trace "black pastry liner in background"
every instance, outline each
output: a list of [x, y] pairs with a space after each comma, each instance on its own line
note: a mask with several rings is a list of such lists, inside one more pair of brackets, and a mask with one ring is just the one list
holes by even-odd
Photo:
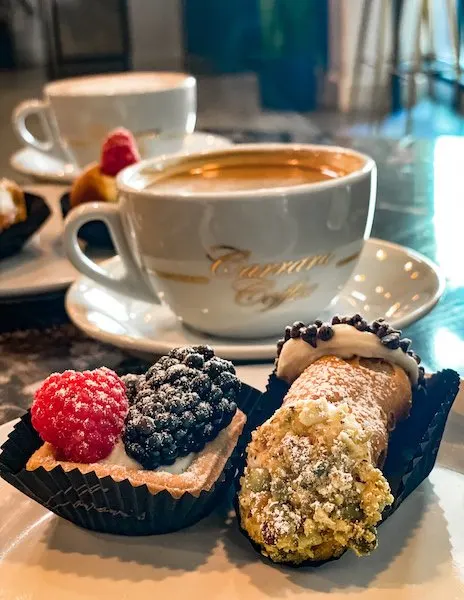
[[[91, 246], [95, 248], [100, 248], [112, 250], [114, 251], [114, 246], [107, 226], [101, 221], [92, 221], [87, 223], [80, 228], [78, 235], [79, 238], [86, 242]], [[68, 192], [61, 197], [60, 201], [62, 212], [65, 218], [71, 209], [70, 200], [70, 193]]]
[[[16, 488], [54, 513], [81, 527], [101, 532], [126, 535], [145, 535], [166, 533], [190, 526], [209, 514], [219, 503], [242, 466], [245, 447], [250, 434], [249, 425], [240, 438], [236, 448], [214, 486], [208, 491], [203, 491], [198, 498], [186, 492], [180, 499], [175, 499], [166, 490], [153, 496], [145, 485], [134, 487], [128, 481], [116, 482], [110, 477], [99, 479], [95, 473], [83, 474], [77, 469], [66, 473], [60, 465], [49, 472], [42, 468], [27, 472], [25, 467], [30, 456], [43, 444], [31, 424], [29, 410], [20, 420], [1, 449], [0, 456], [0, 476]], [[243, 384], [237, 402], [240, 409], [248, 415], [252, 414], [263, 396], [261, 392]]]
[[0, 260], [11, 256], [19, 252], [28, 240], [42, 225], [50, 215], [50, 208], [42, 197], [29, 193], [25, 193], [25, 200], [27, 212], [27, 217], [25, 221], [12, 225], [0, 233]]
[[[449, 413], [459, 390], [460, 380], [459, 375], [453, 370], [447, 369], [426, 378], [425, 385], [414, 390], [412, 408], [409, 418], [399, 423], [390, 436], [387, 458], [382, 470], [390, 485], [392, 493], [395, 499], [393, 504], [384, 511], [382, 523], [386, 521], [390, 515], [394, 513], [405, 499], [424, 481], [433, 469]], [[267, 389], [252, 416], [254, 428], [266, 421], [281, 404], [289, 386], [273, 373], [270, 377]], [[273, 563], [261, 554], [259, 546], [249, 538], [247, 532], [240, 527], [240, 521], [237, 497], [235, 495], [234, 504], [241, 533], [245, 536], [254, 548], [266, 562]], [[316, 567], [339, 558], [322, 561], [306, 561], [298, 565], [286, 565], [294, 568], [307, 567]], [[236, 488], [238, 492], [240, 477], [236, 477]], [[242, 463], [242, 474], [245, 461], [245, 456]]]

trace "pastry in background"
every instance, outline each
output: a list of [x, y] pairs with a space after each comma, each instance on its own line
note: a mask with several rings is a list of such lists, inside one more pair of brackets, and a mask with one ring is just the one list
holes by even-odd
[[140, 157], [135, 140], [130, 131], [123, 128], [119, 128], [109, 133], [102, 146], [100, 163], [94, 163], [88, 166], [75, 181], [72, 187], [70, 195], [70, 203], [72, 208], [84, 203], [97, 201], [104, 202], [117, 202], [116, 176], [124, 168], [139, 161]]
[[25, 221], [27, 217], [27, 211], [24, 193], [20, 186], [13, 181], [2, 177], [0, 180], [0, 233], [15, 224]]
[[369, 324], [359, 316], [343, 318], [335, 317], [331, 324], [316, 322], [307, 326], [299, 322], [287, 328], [285, 339], [280, 342], [276, 370], [277, 377], [291, 385], [280, 408], [254, 432], [247, 450], [247, 462], [238, 497], [242, 527], [266, 556], [277, 562], [299, 564], [308, 560], [317, 561], [339, 557], [347, 548], [359, 555], [367, 555], [377, 547], [377, 525], [381, 520], [383, 510], [394, 501], [389, 485], [381, 470], [388, 451], [389, 436], [396, 423], [408, 417], [411, 406], [412, 388], [423, 383], [423, 369], [418, 366], [418, 358], [409, 348], [411, 340], [399, 338], [401, 333], [380, 319]]

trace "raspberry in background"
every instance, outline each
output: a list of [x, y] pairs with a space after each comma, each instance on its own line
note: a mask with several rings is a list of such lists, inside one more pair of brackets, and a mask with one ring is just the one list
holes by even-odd
[[102, 146], [100, 165], [100, 171], [105, 175], [115, 177], [121, 170], [130, 165], [140, 161], [140, 157], [135, 140], [131, 132], [123, 128], [117, 128], [108, 134]]
[[77, 372], [71, 370], [50, 375], [36, 392], [31, 410], [32, 424], [43, 440], [50, 443], [57, 450], [58, 458], [74, 462], [89, 463], [96, 462], [105, 458], [110, 454], [122, 432], [129, 405], [124, 384], [116, 373], [105, 367], [90, 371]]

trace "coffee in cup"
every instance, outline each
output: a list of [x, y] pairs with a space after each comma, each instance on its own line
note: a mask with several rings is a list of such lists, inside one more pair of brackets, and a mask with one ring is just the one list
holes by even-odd
[[[44, 86], [44, 100], [28, 100], [18, 105], [12, 116], [13, 126], [21, 142], [42, 151], [59, 156], [80, 168], [98, 159], [101, 144], [109, 131], [121, 126], [130, 130], [136, 138], [142, 157], [152, 156], [159, 136], [181, 136], [194, 130], [196, 118], [196, 81], [192, 76], [182, 73], [160, 72], [129, 72], [71, 78], [52, 82]], [[26, 118], [34, 113], [39, 117], [44, 133], [44, 140], [37, 139], [27, 127]]]
[[183, 161], [175, 167], [155, 175], [147, 189], [152, 189], [157, 193], [183, 192], [187, 194], [258, 190], [281, 189], [329, 180], [346, 175], [360, 166], [360, 162], [353, 158], [350, 165], [345, 157], [343, 164], [337, 164], [331, 154], [322, 152], [296, 155], [292, 150], [283, 150], [271, 154], [265, 151], [246, 154], [238, 153], [231, 153], [222, 157], [212, 156], [209, 161], [204, 158], [193, 158]]
[[[376, 166], [371, 158], [351, 150], [326, 146], [272, 144], [237, 145], [223, 150], [188, 156], [168, 156], [150, 159], [125, 169], [117, 178], [120, 200], [117, 205], [84, 205], [71, 212], [65, 223], [65, 245], [70, 260], [82, 273], [115, 291], [149, 302], [160, 297], [187, 326], [215, 335], [240, 338], [254, 338], [275, 335], [296, 318], [314, 319], [334, 301], [353, 270], [372, 225], [376, 191]], [[123, 278], [116, 280], [84, 256], [77, 240], [77, 232], [84, 223], [95, 219], [104, 221], [109, 227], [125, 269]]]

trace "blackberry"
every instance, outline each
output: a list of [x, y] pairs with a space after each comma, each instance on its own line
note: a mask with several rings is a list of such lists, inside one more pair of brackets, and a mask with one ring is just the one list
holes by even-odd
[[153, 451], [156, 451], [161, 449], [163, 445], [163, 437], [161, 433], [157, 432], [155, 432], [147, 441], [147, 448], [148, 448]]
[[223, 395], [221, 388], [220, 388], [214, 384], [213, 383], [209, 396], [209, 402], [213, 405], [217, 404], [221, 399], [222, 399]]
[[183, 362], [186, 366], [191, 367], [195, 369], [202, 369], [204, 365], [205, 361], [203, 356], [201, 354], [197, 353], [193, 353], [188, 355], [184, 358]]
[[196, 352], [197, 351], [193, 348], [189, 346], [184, 346], [186, 347], [180, 347], [172, 349], [169, 354], [169, 358], [174, 358], [178, 360], [179, 361], [183, 361], [185, 357], [189, 354]]
[[149, 374], [147, 372], [146, 376], [146, 382], [150, 389], [156, 389], [164, 383], [166, 379], [166, 370], [159, 369]]
[[140, 458], [146, 455], [145, 449], [137, 442], [133, 441], [129, 442], [125, 441], [125, 447], [127, 454], [135, 460], [140, 462]]
[[231, 373], [227, 372], [223, 372], [215, 381], [216, 385], [220, 387], [223, 392], [226, 392], [233, 389], [236, 393], [240, 391], [241, 384], [237, 377]]
[[181, 427], [187, 429], [191, 428], [194, 424], [195, 422], [195, 418], [193, 412], [189, 411], [185, 411], [180, 417], [181, 425]]
[[199, 353], [200, 354], [204, 357], [205, 361], [207, 361], [214, 357], [214, 350], [208, 345], [200, 345], [198, 346], [194, 346], [193, 349], [195, 353]]
[[178, 364], [168, 368], [165, 374], [165, 382], [172, 383], [184, 377], [188, 379], [195, 377], [197, 373], [195, 370], [188, 367], [182, 364]]
[[193, 440], [193, 442], [191, 446], [191, 451], [196, 453], [201, 451], [204, 447], [206, 444], [205, 440], [201, 437], [198, 438]]
[[154, 421], [156, 430], [160, 432], [164, 432], [169, 429], [170, 423], [170, 414], [166, 412], [161, 412], [156, 415], [156, 417]]
[[205, 373], [199, 373], [191, 382], [191, 390], [196, 393], [202, 398], [205, 398], [208, 394], [210, 392], [212, 383], [210, 377]]
[[174, 440], [172, 435], [166, 432], [161, 432], [160, 434], [162, 441], [162, 447], [168, 447], [173, 445], [174, 444]]
[[143, 415], [139, 420], [137, 426], [139, 431], [142, 435], [149, 436], [155, 432], [156, 428], [154, 419], [151, 417]]
[[180, 443], [187, 438], [188, 433], [186, 429], [179, 429], [175, 431], [173, 435], [175, 441], [179, 443]]
[[190, 410], [197, 406], [197, 405], [200, 401], [200, 397], [197, 393], [193, 392], [189, 392], [191, 393], [184, 394], [182, 398], [182, 403], [186, 405], [184, 410]]
[[154, 367], [159, 366], [159, 367], [164, 369], [165, 370], [174, 365], [179, 364], [179, 360], [177, 358], [173, 358], [168, 356], [164, 356], [159, 359], [157, 363], [155, 363]]
[[235, 414], [237, 409], [237, 405], [233, 402], [229, 402], [225, 407], [224, 405], [224, 420], [222, 424], [230, 424]]
[[229, 402], [224, 398], [214, 407], [213, 416], [213, 424], [217, 425], [221, 424], [225, 417], [228, 411], [229, 406]]
[[204, 426], [203, 431], [203, 438], [207, 441], [209, 441], [216, 437], [216, 432], [214, 426], [209, 423]]
[[172, 382], [172, 386], [174, 386], [176, 393], [181, 394], [189, 391], [191, 387], [190, 383], [187, 377], [183, 376], [176, 380], [177, 381]]
[[170, 412], [175, 415], [182, 414], [185, 410], [189, 410], [187, 404], [181, 396], [177, 396], [179, 397], [174, 397], [165, 403], [165, 408]]
[[176, 445], [172, 445], [164, 448], [161, 451], [161, 455], [162, 463], [166, 465], [169, 465], [174, 463], [178, 455], [178, 450]]
[[225, 372], [229, 372], [235, 374], [235, 369], [231, 362], [217, 357], [215, 357], [210, 360], [206, 362], [204, 366], [204, 370], [213, 380], [217, 378], [221, 373]]
[[164, 403], [158, 402], [153, 402], [153, 400], [146, 398], [141, 403], [136, 404], [142, 414], [153, 417], [164, 410]]
[[148, 444], [145, 450], [146, 458], [143, 465], [145, 469], [149, 469], [152, 470], [157, 469], [161, 462], [161, 455], [159, 451], [155, 450], [150, 450]]
[[121, 377], [126, 389], [126, 394], [130, 404], [132, 405], [139, 390], [140, 382], [142, 378], [140, 376], [133, 374], [128, 374]]
[[173, 349], [168, 357], [163, 357], [142, 376], [137, 384], [132, 377], [132, 397], [131, 406], [126, 421], [123, 439], [127, 453], [147, 469], [155, 469], [166, 464], [172, 464], [177, 458], [200, 450], [230, 423], [237, 409], [236, 398], [240, 388], [240, 382], [235, 375], [235, 369], [230, 362], [216, 357], [208, 345]]
[[211, 405], [205, 402], [200, 402], [197, 407], [194, 413], [197, 422], [203, 423], [209, 420], [213, 414], [213, 410]]
[[170, 431], [174, 431], [180, 428], [182, 422], [180, 416], [171, 413], [170, 416], [170, 422], [169, 429]]

